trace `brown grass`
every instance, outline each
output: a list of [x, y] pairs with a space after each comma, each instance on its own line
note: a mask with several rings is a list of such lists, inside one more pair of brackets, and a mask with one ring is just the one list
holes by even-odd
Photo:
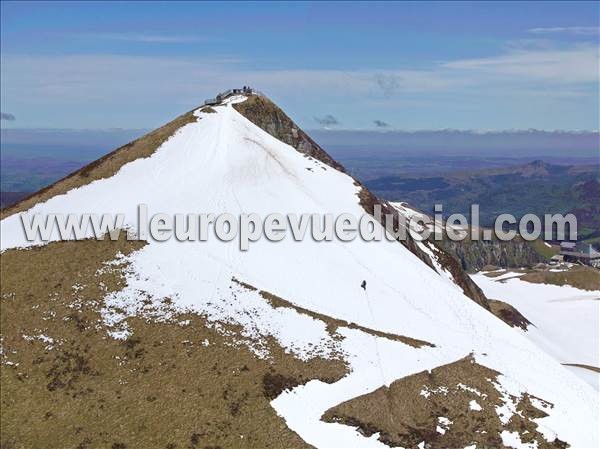
[[[109, 337], [100, 315], [105, 295], [124, 288], [123, 266], [106, 265], [119, 253], [128, 254], [142, 247], [142, 242], [127, 242], [124, 238], [118, 241], [97, 241], [61, 242], [27, 250], [9, 250], [2, 255], [1, 316], [2, 355], [0, 400], [1, 406], [0, 444], [2, 448], [263, 448], [294, 448], [307, 446], [274, 411], [269, 402], [282, 391], [315, 378], [332, 383], [346, 374], [346, 365], [339, 360], [313, 359], [305, 363], [287, 353], [272, 340], [266, 341], [270, 351], [269, 359], [259, 359], [244, 345], [210, 327], [204, 317], [194, 314], [175, 314], [172, 320], [160, 323], [139, 317], [126, 319], [132, 335], [123, 342]], [[234, 335], [239, 329], [228, 325], [227, 330]], [[41, 335], [53, 338], [51, 343], [42, 341]]]
[[150, 157], [160, 146], [180, 128], [196, 120], [192, 110], [178, 117], [174, 120], [155, 130], [119, 148], [51, 185], [29, 196], [15, 204], [0, 211], [0, 220], [16, 213], [26, 211], [38, 203], [46, 201], [55, 196], [63, 194], [71, 190], [88, 184], [96, 180], [107, 178], [115, 175], [122, 166], [137, 159]]
[[[270, 303], [273, 308], [290, 308], [301, 314], [303, 314], [324, 322], [327, 326], [328, 331], [333, 338], [339, 328], [347, 328], [361, 331], [370, 335], [388, 339], [394, 341], [403, 343], [416, 348], [426, 347], [436, 347], [432, 343], [396, 334], [381, 331], [373, 329], [344, 320], [338, 319], [295, 305], [288, 301], [267, 291], [261, 290], [258, 294]], [[249, 284], [245, 283], [234, 278], [231, 280], [245, 288], [254, 291], [258, 290]]]
[[521, 314], [515, 307], [503, 301], [490, 299], [489, 302], [491, 312], [512, 327], [518, 327], [526, 331], [531, 322]]
[[587, 290], [600, 290], [600, 270], [585, 266], [573, 266], [568, 271], [554, 272], [543, 270], [529, 270], [525, 275], [520, 277], [524, 281], [535, 283], [541, 283], [559, 285], [570, 285], [577, 288]]
[[500, 282], [515, 278], [521, 279], [527, 282], [532, 282], [538, 284], [569, 285], [584, 290], [600, 290], [600, 270], [582, 265], [576, 265], [569, 268], [558, 268], [566, 271], [549, 271], [555, 267], [533, 268], [525, 268], [506, 271], [494, 271], [483, 274], [490, 278], [495, 278], [513, 272], [514, 276], [503, 278]]
[[551, 245], [551, 247], [546, 246], [545, 241], [539, 239], [529, 242], [529, 243], [534, 249], [536, 251], [546, 259], [549, 259], [556, 255], [560, 253], [560, 246], [556, 245]]
[[345, 172], [343, 166], [336, 161], [328, 154], [300, 128], [274, 103], [264, 96], [260, 95], [249, 95], [245, 101], [233, 104], [235, 109], [253, 123], [276, 138], [291, 146], [301, 153], [314, 158], [331, 167], [340, 171]]
[[566, 271], [549, 271], [555, 267], [514, 269], [507, 271], [496, 271], [483, 273], [488, 277], [494, 278], [513, 272], [514, 276], [505, 278], [500, 281], [501, 282], [514, 278], [519, 278], [526, 282], [547, 284], [560, 285], [570, 285], [577, 288], [585, 290], [600, 290], [600, 270], [591, 267], [580, 265], [576, 265], [569, 268], [563, 268], [557, 267]]
[[562, 365], [576, 367], [589, 370], [600, 374], [600, 368], [594, 366], [582, 364], [562, 363]]
[[[379, 440], [388, 445], [415, 449], [424, 440], [426, 448], [460, 448], [475, 444], [479, 448], [504, 447], [499, 435], [504, 430], [519, 432], [522, 442], [537, 442], [539, 448], [565, 448], [567, 444], [559, 440], [548, 443], [537, 429], [537, 425], [532, 419], [546, 416], [545, 412], [532, 406], [528, 393], [518, 400], [517, 409], [522, 415], [514, 414], [506, 425], [502, 424], [494, 407], [502, 404], [502, 399], [494, 384], [499, 373], [477, 363], [470, 356], [456, 362], [397, 380], [388, 387], [382, 387], [375, 391], [335, 406], [324, 414], [322, 420], [329, 422], [337, 422], [356, 427], [363, 434], [369, 436], [379, 432]], [[449, 419], [452, 423], [447, 427], [439, 423], [440, 416]], [[471, 410], [469, 404], [474, 399], [482, 410]], [[476, 390], [481, 394], [458, 387], [459, 383]], [[445, 427], [446, 432], [442, 434], [437, 431], [437, 426]], [[425, 391], [429, 394], [427, 398], [421, 394]], [[553, 404], [545, 403], [549, 408]]]

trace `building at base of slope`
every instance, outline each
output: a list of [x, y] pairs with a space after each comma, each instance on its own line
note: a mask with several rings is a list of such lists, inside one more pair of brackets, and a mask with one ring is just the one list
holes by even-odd
[[565, 262], [579, 263], [598, 268], [600, 268], [600, 252], [596, 251], [590, 244], [571, 242], [562, 242], [561, 245], [560, 254]]

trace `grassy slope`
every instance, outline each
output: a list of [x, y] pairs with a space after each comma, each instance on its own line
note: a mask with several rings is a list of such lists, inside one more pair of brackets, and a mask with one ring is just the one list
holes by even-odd
[[[140, 242], [81, 241], [56, 243], [30, 250], [9, 250], [2, 255], [1, 316], [2, 349], [1, 392], [1, 448], [132, 448], [259, 447], [290, 448], [307, 446], [273, 410], [268, 402], [284, 389], [315, 378], [333, 382], [346, 373], [345, 364], [338, 360], [313, 359], [309, 362], [303, 362], [286, 353], [273, 341], [269, 342], [271, 358], [259, 359], [243, 345], [234, 343], [233, 338], [211, 328], [201, 315], [176, 315], [166, 322], [149, 321], [141, 317], [127, 319], [133, 335], [122, 342], [109, 337], [100, 315], [104, 296], [124, 287], [123, 267], [107, 265], [120, 252], [126, 254], [141, 247]], [[239, 329], [224, 326], [235, 337]], [[165, 300], [161, 307], [169, 309], [169, 301]], [[43, 341], [41, 335], [52, 338], [52, 342]]]
[[[416, 449], [424, 440], [427, 448], [462, 448], [476, 443], [478, 447], [505, 447], [499, 435], [504, 430], [518, 432], [523, 443], [536, 443], [540, 449], [567, 447], [565, 443], [557, 440], [549, 444], [537, 429], [537, 425], [532, 419], [546, 416], [545, 412], [533, 406], [527, 393], [518, 402], [517, 409], [519, 413], [514, 414], [504, 426], [500, 420], [496, 408], [503, 403], [494, 383], [499, 373], [476, 363], [470, 356], [452, 363], [397, 380], [388, 387], [382, 387], [372, 392], [337, 405], [326, 412], [323, 419], [329, 422], [339, 422], [354, 426], [368, 436], [379, 432], [379, 440], [389, 445]], [[473, 410], [470, 406], [471, 401], [476, 401], [482, 410]], [[448, 426], [439, 421], [437, 417], [445, 417], [452, 423]], [[438, 427], [443, 428], [445, 432], [438, 431]], [[466, 389], [458, 386], [466, 384]]]
[[[594, 290], [600, 290], [600, 270], [586, 266], [578, 265], [558, 271], [551, 271], [547, 268], [542, 268], [510, 270], [515, 273], [525, 273], [518, 277], [525, 281], [535, 283], [559, 285], [569, 285], [580, 289], [593, 291]], [[492, 271], [484, 274], [489, 277], [496, 277], [507, 273], [503, 271]]]
[[556, 245], [549, 247], [545, 244], [543, 240], [535, 240], [529, 243], [530, 245], [535, 251], [546, 259], [549, 259], [556, 255], [560, 252], [560, 248]]
[[574, 287], [586, 290], [600, 290], [600, 270], [585, 266], [575, 266], [567, 271], [553, 272], [545, 270], [529, 270], [521, 279], [525, 281], [536, 283], [541, 283], [559, 285], [570, 285]]

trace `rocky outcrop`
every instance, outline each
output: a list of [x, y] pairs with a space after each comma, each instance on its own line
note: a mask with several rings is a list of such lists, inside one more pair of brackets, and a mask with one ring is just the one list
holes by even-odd
[[517, 238], [510, 241], [502, 241], [498, 240], [486, 241], [479, 240], [475, 241], [467, 239], [460, 241], [453, 241], [449, 239], [444, 239], [441, 245], [448, 252], [456, 257], [464, 270], [472, 272], [479, 271], [487, 265], [495, 266], [505, 268], [512, 268], [529, 267], [541, 262], [545, 262], [545, 258], [536, 251], [529, 242]]
[[235, 109], [256, 125], [281, 141], [286, 143], [302, 153], [319, 160], [327, 165], [340, 171], [345, 172], [343, 166], [336, 161], [330, 156], [303, 131], [276, 105], [266, 97], [258, 95], [251, 95], [243, 102], [232, 105]]

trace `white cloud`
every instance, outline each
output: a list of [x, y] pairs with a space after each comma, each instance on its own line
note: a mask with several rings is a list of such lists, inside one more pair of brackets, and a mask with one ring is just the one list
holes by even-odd
[[[100, 54], [43, 56], [2, 54], [0, 63], [2, 92], [1, 107], [29, 120], [24, 126], [71, 126], [69, 116], [85, 121], [83, 126], [150, 126], [149, 116], [164, 117], [199, 104], [208, 96], [232, 86], [251, 85], [263, 91], [274, 99], [303, 112], [299, 119], [311, 124], [313, 115], [339, 111], [341, 120], [352, 125], [351, 120], [341, 112], [360, 103], [363, 108], [377, 110], [439, 109], [439, 115], [458, 108], [465, 114], [476, 116], [482, 107], [502, 103], [511, 108], [520, 105], [520, 111], [541, 110], [569, 110], [576, 113], [573, 104], [585, 104], [589, 111], [597, 107], [599, 53], [597, 45], [580, 44], [560, 48], [550, 47], [508, 48], [502, 54], [488, 57], [437, 62], [418, 70], [407, 68], [394, 70], [248, 69], [238, 56], [209, 59], [204, 58]], [[51, 114], [49, 110], [61, 110], [61, 115]]]
[[570, 27], [542, 27], [529, 29], [528, 32], [534, 34], [564, 34], [587, 35], [595, 35], [600, 34], [600, 27], [578, 26], [572, 26]]
[[497, 56], [440, 62], [421, 70], [323, 70], [319, 69], [291, 70], [250, 70], [245, 68], [242, 60], [235, 56], [211, 59], [180, 57], [119, 55], [94, 55], [35, 56], [3, 54], [1, 67], [3, 96], [20, 97], [20, 101], [37, 101], [40, 97], [65, 101], [105, 99], [109, 96], [122, 98], [143, 95], [169, 95], [175, 98], [185, 95], [207, 95], [214, 91], [234, 85], [250, 84], [269, 93], [283, 95], [298, 89], [329, 98], [346, 97], [388, 98], [416, 94], [452, 92], [466, 88], [473, 92], [479, 87], [489, 93], [495, 87], [521, 92], [529, 90], [534, 94], [551, 86], [561, 88], [553, 91], [569, 96], [569, 92], [581, 95], [583, 84], [598, 83], [599, 54], [597, 45], [579, 45], [564, 49], [513, 49]]
[[445, 68], [470, 72], [476, 72], [482, 75], [500, 77], [517, 82], [528, 81], [544, 81], [555, 84], [584, 83], [599, 83], [599, 47], [594, 45], [578, 45], [567, 49], [547, 49], [513, 50], [503, 55], [498, 56], [454, 61], [443, 64]]

